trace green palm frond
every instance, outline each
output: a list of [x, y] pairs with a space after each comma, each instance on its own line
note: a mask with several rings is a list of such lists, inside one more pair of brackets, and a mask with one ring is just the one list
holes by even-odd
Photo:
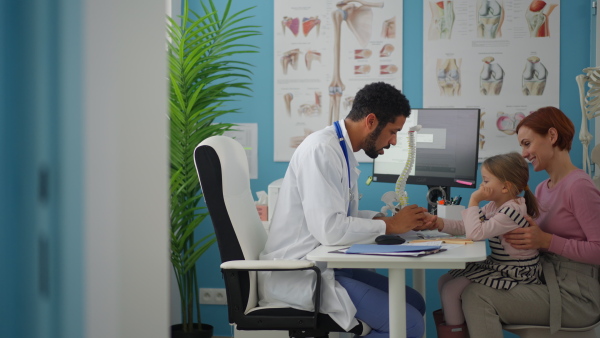
[[[198, 299], [198, 290], [196, 268], [197, 261], [216, 240], [213, 233], [201, 238], [195, 238], [195, 231], [207, 216], [205, 208], [198, 205], [202, 196], [193, 160], [193, 151], [198, 144], [208, 137], [222, 134], [236, 125], [229, 123], [219, 123], [215, 120], [226, 114], [238, 113], [238, 109], [229, 108], [228, 103], [239, 97], [248, 96], [246, 92], [250, 91], [251, 64], [234, 58], [240, 58], [241, 54], [256, 53], [256, 47], [247, 43], [247, 39], [259, 35], [258, 26], [243, 24], [252, 17], [247, 14], [253, 7], [231, 13], [232, 0], [228, 0], [221, 14], [211, 0], [199, 0], [202, 9], [201, 13], [190, 10], [188, 0], [184, 0], [181, 23], [167, 16], [169, 83], [170, 158], [170, 225], [171, 259], [179, 287], [184, 331], [191, 331], [193, 323], [201, 323]], [[198, 314], [195, 321], [193, 316], [194, 310]]]

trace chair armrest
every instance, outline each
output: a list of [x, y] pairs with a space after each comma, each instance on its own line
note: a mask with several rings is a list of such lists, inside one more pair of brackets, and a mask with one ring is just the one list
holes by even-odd
[[[314, 262], [306, 260], [234, 260], [225, 262], [220, 265], [225, 281], [228, 299], [228, 303], [234, 303], [230, 300], [241, 300], [242, 296], [239, 290], [241, 290], [240, 277], [240, 272], [259, 271], [283, 271], [306, 270], [313, 270], [316, 276], [313, 298], [314, 311], [312, 318], [312, 323], [307, 323], [313, 328], [317, 328], [317, 319], [320, 311], [319, 306], [321, 303], [321, 272], [318, 266]], [[239, 324], [235, 318], [243, 319], [244, 315], [242, 309], [246, 309], [246, 305], [239, 302], [238, 306], [229, 307], [230, 313], [230, 322], [235, 322]], [[235, 295], [231, 294], [229, 290], [235, 290]], [[298, 318], [300, 322], [300, 326], [302, 326], [302, 319]]]
[[315, 266], [315, 263], [307, 260], [235, 260], [231, 261], [225, 262], [220, 265], [221, 269], [228, 270], [246, 270], [253, 271], [264, 270], [268, 271], [283, 270], [298, 270], [307, 269]]

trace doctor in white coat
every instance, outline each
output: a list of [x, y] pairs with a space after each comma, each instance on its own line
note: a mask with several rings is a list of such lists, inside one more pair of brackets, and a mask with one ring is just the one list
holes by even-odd
[[[280, 189], [277, 206], [274, 212], [266, 245], [260, 256], [262, 260], [295, 259], [304, 260], [309, 252], [321, 245], [350, 245], [356, 243], [373, 243], [376, 237], [382, 234], [401, 233], [422, 227], [426, 209], [413, 205], [404, 208], [391, 218], [377, 212], [359, 210], [357, 181], [360, 172], [354, 153], [362, 149], [370, 158], [375, 158], [397, 142], [396, 135], [402, 128], [410, 112], [409, 102], [401, 92], [391, 85], [379, 82], [367, 85], [356, 94], [351, 111], [346, 118], [308, 136], [294, 152]], [[317, 263], [322, 272], [322, 299], [320, 311], [328, 315], [346, 331], [359, 327], [357, 319], [361, 321], [363, 332], [358, 333], [370, 337], [389, 337], [389, 305], [387, 277], [368, 270], [352, 269], [327, 269], [325, 263]], [[313, 311], [313, 292], [315, 277], [313, 271], [295, 271], [291, 272], [258, 272], [260, 306], [287, 306], [298, 309]], [[407, 337], [421, 337], [424, 332], [423, 316], [425, 312], [425, 301], [416, 291], [407, 287]]]

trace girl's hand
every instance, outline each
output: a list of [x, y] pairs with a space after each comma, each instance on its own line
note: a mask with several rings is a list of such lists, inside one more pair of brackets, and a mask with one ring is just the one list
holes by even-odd
[[471, 195], [469, 203], [469, 206], [478, 206], [481, 201], [489, 201], [493, 194], [492, 188], [480, 186], [478, 190], [477, 190]]
[[489, 201], [493, 194], [493, 190], [491, 188], [487, 187], [479, 187], [479, 188], [474, 194], [480, 202], [483, 201]]
[[548, 249], [550, 246], [552, 238], [552, 234], [542, 231], [537, 224], [529, 215], [524, 215], [525, 219], [529, 222], [530, 226], [526, 228], [519, 228], [509, 232], [504, 235], [505, 240], [517, 249]]

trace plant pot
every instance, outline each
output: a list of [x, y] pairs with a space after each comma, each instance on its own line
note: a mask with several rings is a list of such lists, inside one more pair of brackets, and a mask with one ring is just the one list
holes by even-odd
[[183, 332], [182, 328], [182, 324], [171, 325], [171, 338], [209, 338], [213, 337], [213, 326], [211, 325], [202, 323], [200, 326], [200, 329], [198, 329], [198, 324], [193, 324], [194, 330], [191, 332]]

